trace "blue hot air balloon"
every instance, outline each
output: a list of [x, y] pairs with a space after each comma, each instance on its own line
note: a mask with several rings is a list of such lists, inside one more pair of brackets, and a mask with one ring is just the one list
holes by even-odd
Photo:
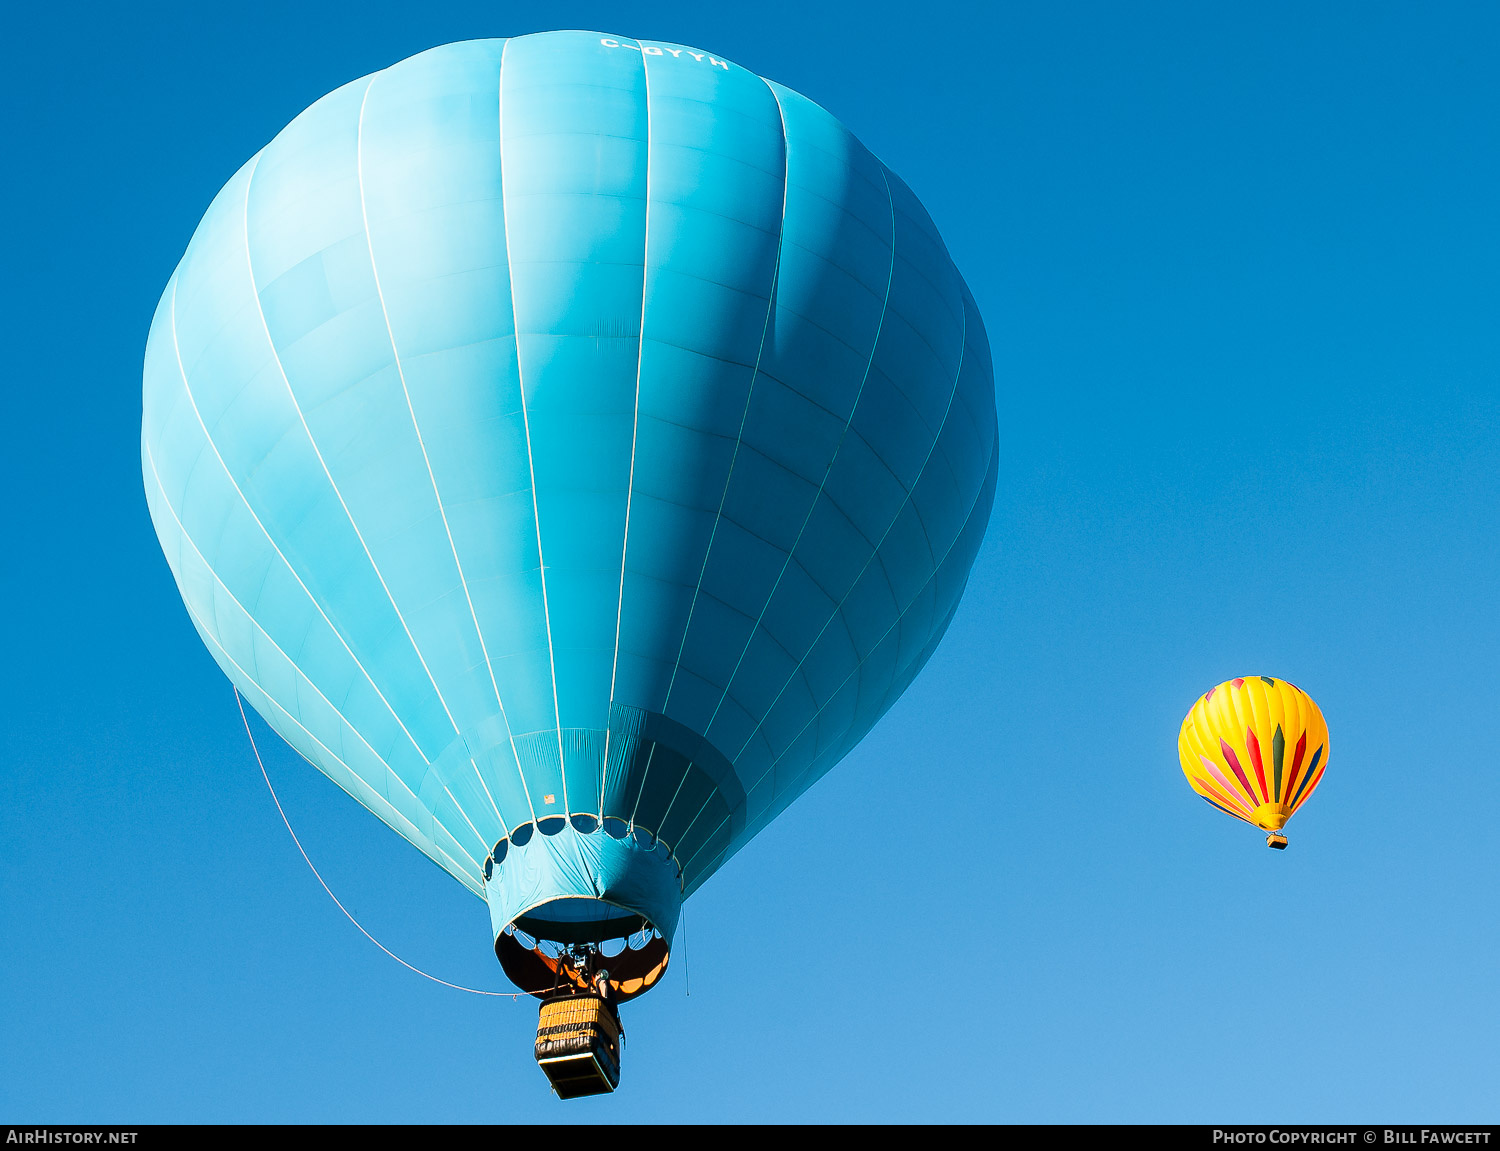
[[228, 182], [208, 210], [160, 299], [144, 366], [143, 473], [153, 523], [197, 631], [233, 684], [300, 754], [489, 905], [497, 953], [517, 981], [579, 974], [534, 941], [589, 945], [643, 931], [651, 945], [609, 963], [618, 999], [647, 989], [663, 970], [682, 900], [859, 741], [923, 666], [952, 618], [989, 516], [996, 477], [996, 416], [988, 342], [973, 301], [927, 214], [907, 187], [820, 106], [723, 58], [677, 45], [573, 31], [440, 46], [335, 90], [295, 119]]

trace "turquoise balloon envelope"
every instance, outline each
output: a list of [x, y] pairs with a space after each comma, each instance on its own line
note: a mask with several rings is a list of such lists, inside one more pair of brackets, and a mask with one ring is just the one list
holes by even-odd
[[586, 32], [559, 32], [440, 46], [338, 89], [311, 106], [240, 170], [213, 201], [165, 291], [151, 327], [144, 368], [143, 470], [152, 519], [194, 624], [219, 665], [265, 720], [318, 769], [489, 904], [497, 940], [513, 923], [542, 938], [598, 941], [646, 924], [669, 943], [683, 899], [858, 742], [922, 668], [953, 616], [991, 510], [997, 463], [993, 376], [982, 320], [931, 221], [908, 188], [817, 104], [698, 49]]

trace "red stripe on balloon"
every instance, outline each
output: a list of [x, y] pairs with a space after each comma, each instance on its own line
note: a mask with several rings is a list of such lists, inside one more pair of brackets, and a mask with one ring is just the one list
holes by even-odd
[[[1321, 745], [1315, 752], [1312, 760], [1309, 766], [1308, 773], [1292, 802], [1293, 811], [1312, 794], [1321, 778], [1322, 772], [1318, 770], [1319, 761], [1322, 755], [1323, 748]], [[1326, 761], [1323, 766], [1326, 770]]]
[[1221, 737], [1221, 748], [1228, 764], [1242, 785], [1252, 804], [1258, 806], [1261, 800], [1256, 797], [1254, 791], [1245, 774], [1233, 749]]
[[1278, 802], [1284, 802], [1293, 794], [1293, 790], [1306, 750], [1307, 734], [1305, 730], [1300, 737], [1296, 746], [1290, 773], [1287, 778], [1283, 795], [1278, 797]]
[[1267, 786], [1258, 739], [1253, 729], [1247, 728], [1247, 746], [1250, 758], [1260, 785], [1262, 795], [1269, 799], [1270, 792]]

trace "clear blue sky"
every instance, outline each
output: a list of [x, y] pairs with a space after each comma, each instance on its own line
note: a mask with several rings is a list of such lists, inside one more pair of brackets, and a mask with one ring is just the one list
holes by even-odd
[[[1500, 556], [1500, 16], [1490, 4], [913, 4], [891, 9], [805, 3], [427, 3], [39, 6], [11, 15], [0, 78], [5, 343], [3, 653], [0, 663], [0, 1121], [336, 1120], [501, 1122], [730, 1120], [1473, 1121], [1500, 1119], [1500, 782], [1494, 752]], [[452, 993], [408, 974], [357, 935], [315, 883], [280, 824], [251, 757], [229, 687], [192, 631], [148, 521], [139, 472], [140, 362], [153, 305], [213, 193], [296, 113], [333, 87], [439, 42], [583, 27], [702, 46], [809, 95], [842, 119], [923, 198], [972, 288], [994, 341], [1003, 454], [995, 513], [963, 607], [927, 671], [862, 745], [694, 897], [668, 984], [629, 1009], [623, 1090], [608, 1098], [557, 1104], [530, 1058], [534, 1007]], [[387, 945], [445, 978], [500, 989], [484, 907], [259, 728], [288, 811], [335, 888]], [[1329, 771], [1281, 854], [1191, 794], [1175, 761], [1178, 723], [1204, 689], [1242, 673], [1288, 677], [1319, 700], [1333, 733]], [[982, 780], [983, 806], [955, 806], [956, 778]]]

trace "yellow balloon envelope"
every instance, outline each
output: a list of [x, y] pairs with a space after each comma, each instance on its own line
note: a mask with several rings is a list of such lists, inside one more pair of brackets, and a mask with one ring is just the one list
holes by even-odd
[[1207, 692], [1184, 718], [1179, 738], [1180, 763], [1191, 787], [1211, 805], [1270, 833], [1268, 845], [1283, 849], [1287, 842], [1280, 829], [1320, 784], [1327, 765], [1329, 741], [1326, 723], [1316, 703], [1305, 692], [1284, 680], [1259, 676], [1230, 679]]

